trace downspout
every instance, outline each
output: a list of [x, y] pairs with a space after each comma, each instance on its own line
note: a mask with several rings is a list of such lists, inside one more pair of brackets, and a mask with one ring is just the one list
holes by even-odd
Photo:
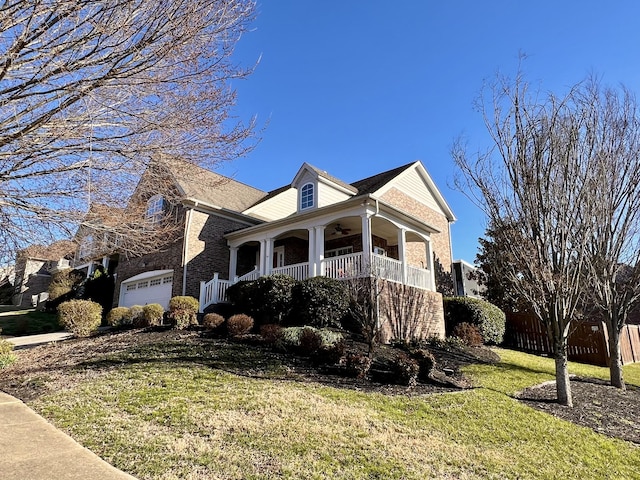
[[[187, 212], [187, 218], [185, 224], [185, 230], [183, 240], [182, 266], [183, 267], [182, 290], [182, 296], [186, 295], [187, 266], [188, 244], [188, 238], [190, 230], [193, 208], [190, 208]], [[195, 205], [197, 207], [197, 201]]]

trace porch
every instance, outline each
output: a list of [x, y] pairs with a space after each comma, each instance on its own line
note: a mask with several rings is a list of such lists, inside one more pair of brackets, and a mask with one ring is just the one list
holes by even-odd
[[[320, 263], [319, 275], [339, 280], [345, 280], [370, 276], [388, 281], [431, 291], [435, 290], [431, 270], [412, 266], [400, 261], [380, 254], [370, 253], [369, 258], [362, 252], [322, 259]], [[233, 280], [220, 279], [217, 274], [208, 282], [202, 281], [200, 285], [200, 312], [212, 304], [227, 302], [226, 293], [228, 286], [243, 280], [256, 280], [262, 275], [258, 267], [246, 274]], [[290, 276], [297, 280], [303, 280], [310, 277], [310, 266], [309, 261], [295, 264], [272, 268], [269, 274], [281, 274]]]

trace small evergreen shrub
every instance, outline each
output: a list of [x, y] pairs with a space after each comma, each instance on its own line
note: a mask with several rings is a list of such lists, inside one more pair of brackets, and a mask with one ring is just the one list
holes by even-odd
[[145, 327], [157, 326], [162, 325], [165, 311], [162, 305], [155, 303], [153, 304], [148, 304], [143, 307], [142, 317]]
[[126, 320], [129, 316], [129, 307], [115, 307], [109, 311], [106, 318], [107, 324], [112, 327], [117, 328], [122, 327], [126, 325]]
[[58, 315], [59, 323], [69, 331], [76, 337], [87, 337], [97, 332], [102, 320], [102, 307], [97, 303], [87, 300], [70, 300], [59, 305], [58, 310]]
[[139, 328], [144, 326], [143, 311], [143, 306], [139, 305], [134, 305], [129, 308], [129, 311], [126, 317], [126, 325], [135, 327]]
[[15, 362], [17, 358], [13, 352], [14, 346], [12, 343], [4, 339], [0, 339], [0, 369], [6, 368]]
[[299, 345], [298, 347], [301, 354], [308, 356], [312, 356], [318, 353], [323, 345], [323, 340], [322, 336], [319, 331], [314, 328], [310, 327], [304, 327], [300, 333], [298, 341]]
[[222, 325], [226, 321], [222, 315], [215, 313], [206, 313], [203, 318], [203, 326], [206, 331], [212, 331], [216, 329]]
[[227, 330], [230, 336], [235, 337], [247, 334], [250, 332], [254, 325], [254, 321], [252, 317], [244, 314], [237, 314], [230, 317], [227, 321]]
[[341, 321], [348, 311], [349, 307], [349, 294], [344, 282], [326, 277], [311, 277], [293, 285], [292, 293], [292, 311], [290, 323], [294, 325], [311, 325], [319, 328], [340, 326]]
[[266, 343], [270, 344], [274, 344], [278, 342], [282, 339], [282, 333], [283, 329], [280, 325], [276, 324], [265, 324], [260, 327], [260, 334]]
[[458, 338], [467, 345], [475, 347], [483, 345], [483, 339], [478, 328], [474, 325], [472, 325], [466, 322], [464, 322], [455, 326], [453, 332], [453, 336]]
[[199, 301], [193, 297], [187, 296], [176, 296], [171, 298], [169, 304], [169, 318], [173, 326], [177, 329], [183, 330], [198, 324], [197, 319], [197, 313], [199, 309]]
[[369, 371], [371, 367], [372, 362], [370, 358], [366, 355], [351, 352], [346, 354], [345, 359], [345, 371], [347, 375], [353, 377], [361, 379], [365, 378]]
[[415, 386], [417, 383], [418, 377], [420, 370], [419, 362], [404, 352], [400, 352], [394, 359], [393, 364], [394, 376], [397, 382], [402, 385]]
[[482, 335], [483, 343], [488, 344], [499, 344], [503, 341], [505, 330], [506, 318], [504, 313], [496, 306], [483, 300], [466, 297], [449, 297], [444, 299], [444, 311], [446, 331], [447, 335], [451, 337], [456, 326], [462, 323], [468, 323], [477, 327]]

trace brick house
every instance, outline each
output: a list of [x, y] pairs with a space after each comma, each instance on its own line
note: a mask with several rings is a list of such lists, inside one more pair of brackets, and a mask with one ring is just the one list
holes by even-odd
[[[450, 224], [455, 220], [455, 216], [421, 162], [417, 161], [349, 184], [305, 162], [294, 176], [291, 183], [271, 192], [265, 192], [190, 164], [171, 174], [171, 182], [163, 190], [145, 198], [147, 217], [160, 219], [170, 211], [182, 232], [157, 252], [130, 258], [107, 256], [96, 258], [78, 255], [77, 264], [117, 262], [115, 304], [126, 306], [149, 303], [160, 303], [166, 306], [171, 296], [190, 295], [199, 298], [202, 309], [223, 300], [227, 286], [241, 279], [251, 279], [274, 273], [283, 273], [298, 279], [321, 275], [336, 278], [344, 278], [374, 271], [377, 276], [393, 283], [426, 292], [441, 304], [441, 295], [435, 292], [434, 257], [449, 271], [452, 261]], [[436, 334], [440, 334], [442, 311], [436, 314]]]

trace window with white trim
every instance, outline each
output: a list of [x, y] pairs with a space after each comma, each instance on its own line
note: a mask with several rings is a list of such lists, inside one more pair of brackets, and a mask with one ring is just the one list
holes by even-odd
[[163, 216], [164, 210], [164, 199], [162, 195], [158, 194], [153, 196], [148, 200], [147, 205], [146, 218], [148, 222], [155, 225], [161, 221]]
[[351, 246], [348, 246], [339, 248], [335, 249], [327, 250], [325, 252], [325, 258], [329, 258], [334, 257], [346, 255], [353, 253], [353, 247]]
[[300, 208], [301, 210], [313, 207], [314, 205], [314, 185], [311, 183], [307, 183], [301, 188], [300, 201]]

